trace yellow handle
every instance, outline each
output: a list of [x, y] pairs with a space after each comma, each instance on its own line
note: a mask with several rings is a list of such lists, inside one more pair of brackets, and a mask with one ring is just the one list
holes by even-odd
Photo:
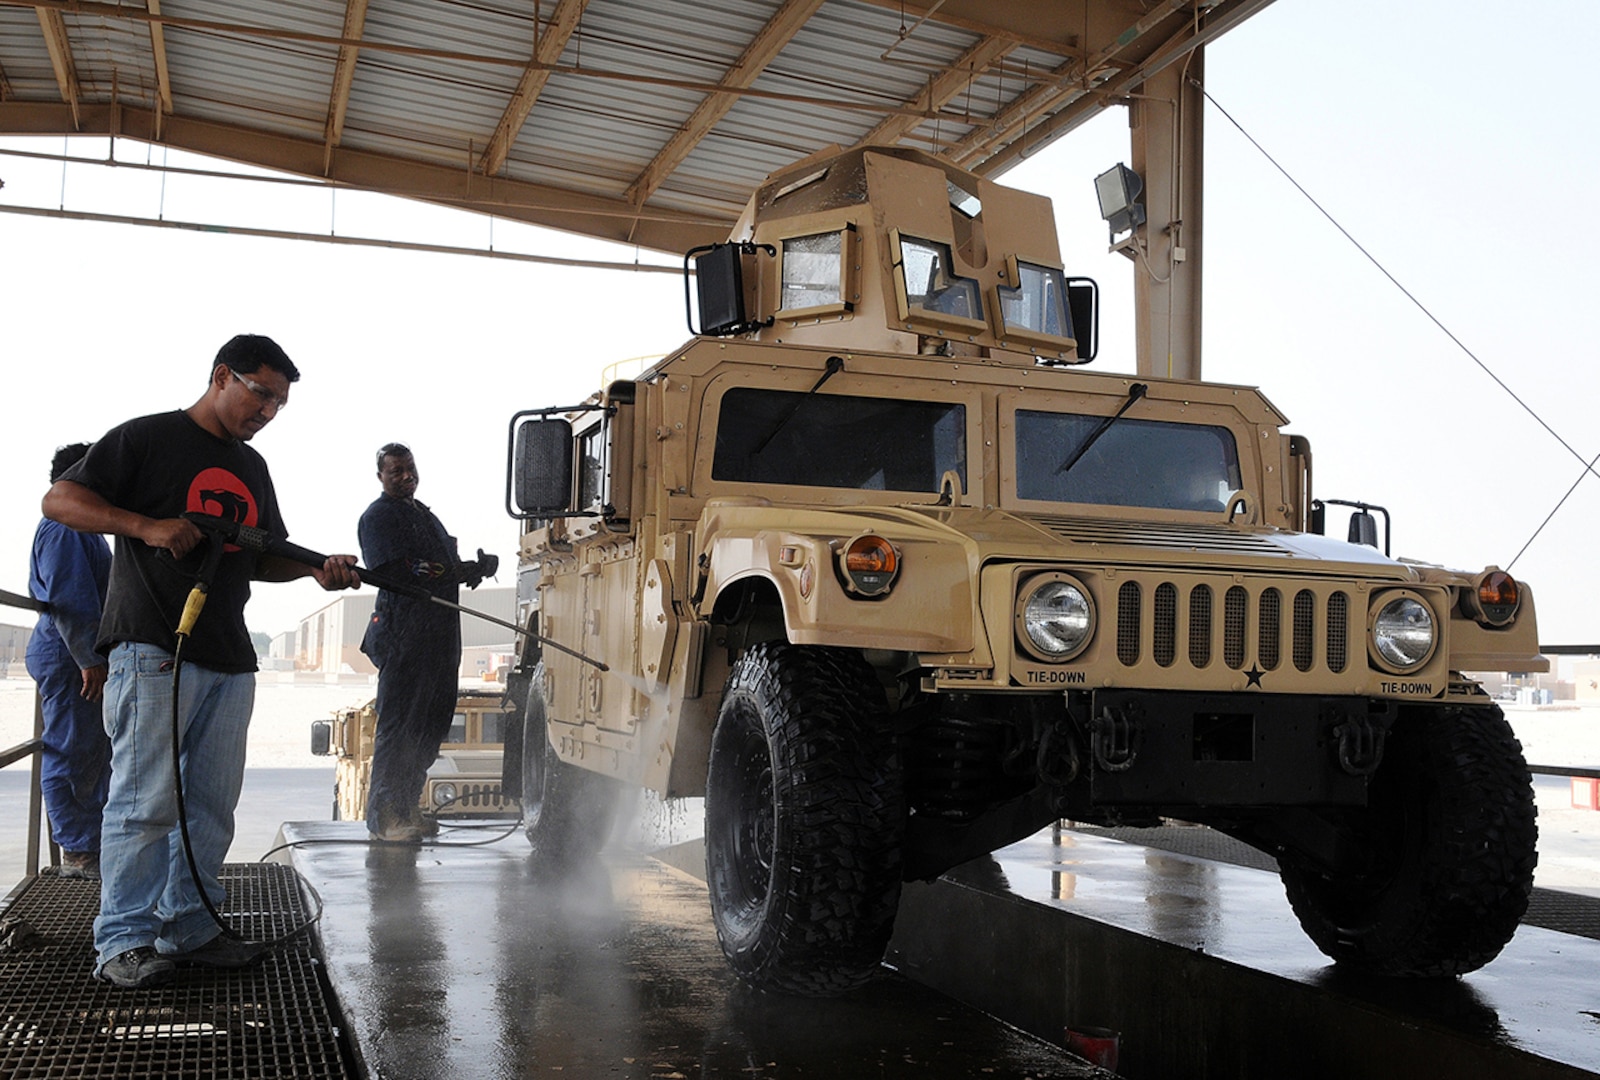
[[185, 637], [189, 635], [205, 604], [207, 596], [205, 586], [197, 584], [191, 591], [186, 601], [176, 632], [178, 636]]

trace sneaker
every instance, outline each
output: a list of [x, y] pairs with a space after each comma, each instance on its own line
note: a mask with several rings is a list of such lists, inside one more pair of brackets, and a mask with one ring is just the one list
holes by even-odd
[[181, 964], [214, 968], [235, 969], [250, 967], [264, 957], [270, 948], [263, 943], [243, 941], [226, 934], [219, 934], [204, 944], [186, 952], [174, 954], [171, 958]]
[[66, 879], [99, 879], [99, 852], [72, 852], [62, 851], [61, 864], [57, 870], [57, 876]]
[[123, 952], [103, 963], [95, 973], [95, 978], [125, 989], [141, 989], [168, 982], [172, 977], [176, 968], [172, 960], [159, 954], [151, 946], [139, 946]]

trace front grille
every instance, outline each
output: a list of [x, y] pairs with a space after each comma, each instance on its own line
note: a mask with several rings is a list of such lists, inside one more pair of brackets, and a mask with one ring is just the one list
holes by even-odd
[[[1350, 597], [1342, 588], [1303, 587], [1291, 592], [1276, 585], [1195, 583], [1193, 579], [1164, 580], [1141, 575], [1142, 580], [1123, 580], [1116, 593], [1116, 655], [1123, 667], [1136, 667], [1146, 656], [1165, 669], [1179, 667], [1181, 657], [1195, 670], [1207, 669], [1219, 655], [1224, 666], [1238, 672], [1254, 666], [1267, 673], [1291, 662], [1295, 671], [1308, 674], [1321, 669], [1334, 674], [1346, 671], [1351, 653]], [[1223, 589], [1221, 628], [1214, 613], [1214, 596]], [[1179, 642], [1186, 642], [1186, 651], [1179, 651]], [[1150, 608], [1143, 607], [1147, 594], [1150, 598]]]
[[1140, 655], [1141, 625], [1141, 614], [1140, 609], [1141, 591], [1137, 582], [1129, 581], [1123, 584], [1118, 592], [1117, 651], [1118, 658], [1124, 665], [1132, 666], [1138, 662]]

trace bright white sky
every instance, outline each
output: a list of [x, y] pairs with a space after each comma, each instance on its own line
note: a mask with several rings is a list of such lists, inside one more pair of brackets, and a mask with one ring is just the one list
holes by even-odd
[[[201, 392], [217, 346], [238, 331], [273, 335], [303, 369], [288, 409], [253, 442], [269, 460], [294, 540], [319, 551], [355, 551], [355, 520], [377, 491], [372, 453], [390, 439], [412, 445], [423, 477], [420, 491], [470, 555], [479, 546], [499, 554], [510, 584], [517, 529], [503, 511], [506, 420], [514, 409], [576, 402], [597, 388], [605, 364], [673, 349], [686, 337], [678, 277], [549, 267], [501, 261], [0, 215], [0, 364], [5, 390], [0, 437], [8, 509], [0, 527], [0, 588], [24, 592], [29, 546], [54, 447], [91, 439], [126, 417], [189, 405]], [[1583, 0], [1536, 0], [1513, 6], [1483, 0], [1280, 0], [1207, 50], [1209, 92], [1419, 299], [1586, 459], [1600, 453], [1594, 333], [1584, 323], [1597, 291], [1590, 199], [1600, 168], [1589, 45], [1600, 37], [1600, 6]], [[1314, 447], [1317, 495], [1380, 503], [1394, 515], [1394, 554], [1470, 569], [1509, 563], [1583, 467], [1353, 248], [1217, 111], [1207, 107], [1204, 372], [1209, 380], [1260, 386]], [[157, 175], [0, 157], [1, 203], [180, 220], [487, 247], [490, 221], [379, 197]], [[1067, 270], [1099, 279], [1104, 292], [1100, 370], [1133, 371], [1132, 263], [1107, 252], [1092, 177], [1129, 155], [1125, 114], [1118, 110], [1075, 132], [1001, 180], [1054, 198]], [[1536, 590], [1543, 643], [1600, 642], [1599, 478], [1589, 477], [1513, 569]], [[248, 613], [251, 628], [277, 634], [329, 599], [307, 582], [258, 588]], [[495, 247], [551, 255], [633, 260], [633, 251], [496, 221]], [[59, 154], [63, 140], [11, 140], [0, 147]], [[118, 158], [160, 162], [160, 151], [123, 141]], [[66, 147], [75, 156], [104, 157], [107, 141], [80, 139]]]

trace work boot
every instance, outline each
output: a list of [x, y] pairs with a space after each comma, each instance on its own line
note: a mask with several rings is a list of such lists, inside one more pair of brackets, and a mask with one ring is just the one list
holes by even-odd
[[426, 838], [436, 837], [439, 832], [439, 825], [435, 816], [425, 812], [418, 806], [414, 806], [409, 810], [408, 823], [412, 828], [417, 829], [421, 837]]
[[63, 851], [61, 864], [57, 871], [57, 876], [64, 879], [99, 879], [99, 852], [73, 852]]
[[423, 838], [422, 830], [408, 821], [404, 821], [385, 815], [374, 821], [369, 821], [369, 833], [374, 840], [387, 843], [419, 844]]
[[102, 964], [95, 974], [95, 978], [125, 989], [141, 989], [165, 983], [173, 977], [175, 966], [172, 960], [159, 954], [151, 946], [139, 946], [123, 952]]

